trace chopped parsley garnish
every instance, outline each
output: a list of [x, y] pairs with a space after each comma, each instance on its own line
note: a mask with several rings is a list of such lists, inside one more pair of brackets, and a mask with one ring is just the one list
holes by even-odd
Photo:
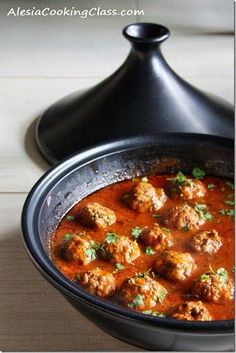
[[146, 271], [142, 273], [143, 272], [137, 272], [135, 275], [136, 278], [144, 278], [148, 276], [149, 276], [149, 274], [151, 270], [151, 268]]
[[67, 215], [66, 218], [68, 221], [71, 221], [75, 219], [76, 218], [72, 215]]
[[207, 205], [203, 204], [197, 204], [196, 202], [195, 206], [195, 210], [197, 211], [201, 211], [207, 208]]
[[152, 217], [155, 218], [160, 218], [161, 216], [161, 214], [153, 214]]
[[166, 317], [165, 316], [165, 314], [161, 312], [160, 313], [156, 312], [151, 315], [159, 317], [162, 318]]
[[201, 275], [200, 278], [201, 281], [209, 281], [210, 277], [208, 274], [205, 273]]
[[235, 266], [233, 266], [231, 270], [234, 274], [235, 271]]
[[220, 281], [224, 283], [227, 282], [228, 278], [228, 273], [226, 269], [224, 268], [219, 268], [216, 272], [216, 274], [220, 277]]
[[219, 280], [223, 283], [227, 282], [228, 278], [228, 273], [226, 269], [224, 268], [220, 268], [216, 271], [214, 270], [210, 264], [209, 265], [209, 273], [204, 273], [206, 274], [201, 275], [201, 278], [200, 276], [201, 281], [209, 281], [210, 277], [210, 274], [217, 275], [219, 276]]
[[215, 184], [211, 183], [210, 182], [207, 186], [208, 189], [211, 190], [215, 188], [217, 186]]
[[205, 220], [211, 221], [213, 217], [211, 213], [210, 212], [206, 212], [204, 215]]
[[107, 233], [106, 236], [105, 241], [109, 244], [115, 243], [117, 239], [117, 234], [115, 233]]
[[219, 210], [219, 212], [222, 216], [223, 215], [234, 217], [235, 213], [233, 209], [223, 209]]
[[73, 238], [73, 234], [68, 233], [64, 235], [64, 240], [66, 240], [67, 241], [72, 239]]
[[141, 181], [144, 182], [148, 182], [148, 178], [146, 177], [142, 177]]
[[160, 303], [162, 304], [167, 293], [167, 291], [164, 287], [163, 289], [160, 289], [157, 294], [157, 298]]
[[196, 203], [194, 207], [195, 210], [198, 214], [201, 219], [211, 221], [213, 217], [206, 209], [207, 207], [207, 205], [203, 204], [198, 204]]
[[190, 227], [189, 228], [189, 224], [185, 224], [181, 229], [182, 230], [185, 232], [189, 231]]
[[101, 249], [102, 245], [96, 242], [95, 243], [93, 246], [93, 248], [97, 251]]
[[230, 182], [231, 181], [226, 181], [225, 184], [229, 186], [233, 191], [235, 187], [234, 188], [234, 183]]
[[134, 227], [133, 229], [132, 227], [131, 234], [135, 239], [138, 239], [140, 235], [143, 230], [143, 228], [138, 227]]
[[81, 277], [81, 274], [77, 274], [76, 276], [76, 280], [80, 281]]
[[195, 168], [192, 170], [192, 174], [195, 179], [199, 179], [199, 180], [203, 179], [206, 174], [204, 170], [203, 172], [203, 170], [199, 168]]
[[128, 304], [128, 307], [132, 308], [137, 307], [143, 305], [143, 302], [144, 296], [139, 294], [134, 298], [133, 302]]
[[166, 227], [162, 227], [162, 231], [163, 230], [166, 232], [170, 233], [171, 232], [170, 229]]
[[155, 316], [156, 317], [160, 317], [164, 318], [165, 316], [165, 314], [161, 312], [159, 313], [155, 311], [150, 310], [146, 310], [142, 312], [143, 314]]
[[234, 197], [234, 195], [235, 194], [231, 193], [226, 195], [226, 199], [230, 199]]
[[186, 176], [180, 171], [179, 171], [174, 179], [174, 183], [178, 185], [181, 185], [185, 183], [186, 181]]
[[112, 272], [115, 273], [116, 273], [125, 269], [125, 266], [120, 263], [115, 263], [116, 269]]
[[156, 253], [155, 250], [154, 251], [151, 247], [147, 247], [145, 250], [145, 254], [151, 256], [149, 255], [154, 255]]
[[90, 248], [86, 250], [85, 253], [86, 257], [91, 261], [95, 260], [97, 257], [96, 250], [94, 248]]
[[234, 205], [234, 201], [232, 200], [225, 200], [224, 202], [226, 203], [224, 204], [231, 205], [233, 206]]

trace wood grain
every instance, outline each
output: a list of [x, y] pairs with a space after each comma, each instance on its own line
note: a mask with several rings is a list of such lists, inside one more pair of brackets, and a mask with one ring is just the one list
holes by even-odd
[[22, 206], [27, 194], [0, 194], [0, 281], [1, 285], [0, 296], [0, 350], [5, 351], [33, 351], [31, 350], [40, 351], [72, 351], [92, 351], [97, 347], [102, 351], [132, 351], [138, 349], [109, 336], [96, 327], [71, 307], [65, 300], [57, 290], [47, 283], [37, 271], [29, 260], [23, 245], [21, 237], [19, 220]]

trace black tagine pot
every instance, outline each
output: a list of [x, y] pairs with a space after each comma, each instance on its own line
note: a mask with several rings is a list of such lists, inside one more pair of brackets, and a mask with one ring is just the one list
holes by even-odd
[[233, 177], [234, 169], [234, 160], [233, 143], [231, 139], [199, 134], [170, 134], [140, 137], [115, 141], [86, 150], [71, 157], [47, 172], [32, 189], [25, 203], [22, 216], [22, 228], [25, 245], [34, 264], [45, 278], [62, 293], [65, 298], [80, 312], [100, 328], [109, 334], [134, 345], [142, 347], [147, 350], [188, 351], [229, 351], [234, 349], [234, 320], [228, 320], [205, 322], [180, 321], [168, 318], [159, 318], [134, 312], [91, 295], [60, 273], [50, 260], [50, 239], [52, 232], [65, 213], [77, 202], [89, 194], [105, 186], [131, 177], [159, 173], [171, 173], [180, 170], [188, 174], [195, 165], [204, 169], [207, 174], [225, 177]]

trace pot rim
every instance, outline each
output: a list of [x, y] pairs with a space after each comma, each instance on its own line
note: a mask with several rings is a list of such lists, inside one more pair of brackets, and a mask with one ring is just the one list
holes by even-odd
[[192, 333], [219, 334], [230, 334], [234, 332], [234, 320], [196, 321], [182, 321], [169, 318], [159, 318], [132, 311], [116, 304], [103, 300], [96, 296], [90, 294], [81, 287], [75, 284], [61, 273], [52, 262], [46, 253], [40, 240], [39, 232], [34, 222], [38, 215], [45, 197], [54, 185], [76, 168], [83, 165], [87, 164], [93, 160], [112, 154], [118, 153], [119, 151], [132, 150], [142, 146], [150, 146], [162, 143], [168, 144], [169, 143], [200, 142], [215, 144], [233, 148], [234, 144], [232, 139], [218, 136], [193, 133], [161, 133], [163, 134], [148, 135], [114, 140], [84, 149], [65, 159], [49, 169], [36, 183], [31, 190], [26, 199], [23, 208], [21, 219], [21, 224], [23, 239], [27, 252], [34, 264], [45, 278], [64, 294], [74, 301], [84, 302], [101, 310], [124, 317], [127, 319], [141, 322], [161, 328]]

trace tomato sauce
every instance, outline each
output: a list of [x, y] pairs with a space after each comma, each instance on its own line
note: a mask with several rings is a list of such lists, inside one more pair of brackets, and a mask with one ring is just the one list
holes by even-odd
[[[131, 209], [122, 199], [123, 195], [129, 192], [133, 188], [135, 181], [130, 180], [126, 180], [106, 187], [88, 196], [74, 206], [61, 221], [56, 230], [53, 236], [52, 249], [52, 259], [54, 263], [62, 273], [70, 279], [74, 281], [77, 275], [85, 272], [96, 267], [104, 269], [114, 274], [117, 289], [119, 288], [125, 279], [134, 276], [138, 272], [144, 272], [152, 269], [156, 258], [156, 254], [148, 255], [145, 252], [145, 247], [142, 243], [138, 241], [139, 246], [142, 254], [131, 264], [126, 263], [123, 270], [116, 271], [116, 265], [110, 261], [105, 260], [98, 257], [93, 261], [86, 265], [78, 264], [76, 260], [67, 261], [60, 257], [56, 249], [58, 245], [62, 243], [65, 234], [71, 234], [86, 231], [96, 242], [101, 243], [105, 238], [107, 233], [111, 232], [132, 238], [131, 233], [132, 228], [137, 227], [150, 227], [159, 222], [159, 216], [167, 209], [180, 203], [180, 198], [168, 198], [164, 205], [159, 211], [153, 212], [146, 212], [140, 213]], [[161, 276], [157, 277], [159, 283], [167, 289], [168, 293], [162, 304], [159, 303], [153, 310], [164, 312], [175, 305], [182, 302], [188, 298], [191, 286], [194, 280], [204, 273], [209, 272], [209, 267], [216, 270], [223, 267], [227, 270], [229, 278], [234, 278], [234, 247], [233, 236], [234, 226], [233, 217], [226, 215], [224, 210], [233, 210], [233, 186], [230, 182], [222, 178], [206, 176], [202, 181], [206, 187], [207, 191], [201, 202], [207, 205], [208, 209], [212, 216], [212, 220], [207, 220], [200, 228], [201, 231], [215, 229], [220, 235], [223, 244], [216, 254], [197, 253], [191, 250], [189, 244], [191, 239], [196, 231], [188, 231], [178, 230], [171, 228], [171, 233], [174, 240], [174, 244], [170, 249], [182, 252], [190, 252], [195, 261], [196, 267], [189, 278], [180, 283], [173, 282]], [[105, 229], [93, 228], [88, 228], [82, 225], [77, 221], [76, 217], [79, 211], [90, 202], [97, 202], [104, 206], [109, 208], [115, 212], [117, 219], [115, 223]], [[204, 302], [213, 320], [219, 320], [232, 319], [234, 316], [234, 301], [229, 299], [224, 299], [218, 303], [208, 302]], [[162, 188], [165, 186], [167, 179], [173, 177], [173, 175], [156, 175], [148, 177], [148, 182], [155, 187]], [[195, 200], [188, 200], [187, 203], [194, 208]], [[105, 300], [115, 301], [113, 298]], [[230, 199], [232, 202], [226, 202]], [[212, 189], [209, 185], [213, 185]]]

